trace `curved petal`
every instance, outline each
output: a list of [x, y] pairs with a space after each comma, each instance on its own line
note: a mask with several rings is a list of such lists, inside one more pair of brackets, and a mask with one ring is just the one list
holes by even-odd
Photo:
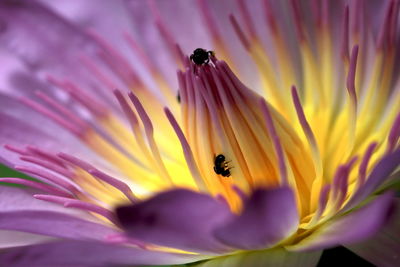
[[215, 235], [219, 240], [225, 244], [236, 248], [249, 250], [254, 249], [260, 249], [270, 247], [289, 236], [296, 231], [299, 221], [299, 217], [293, 192], [290, 188], [285, 187], [271, 190], [261, 190], [254, 192], [251, 197], [245, 205], [243, 213], [233, 220], [215, 231]]
[[15, 187], [6, 186], [0, 185], [0, 212], [3, 213], [11, 212], [34, 211], [39, 211], [56, 212], [76, 216], [82, 218], [94, 220], [95, 218], [87, 213], [80, 211], [72, 209], [68, 209], [56, 204], [40, 200], [33, 198], [32, 194], [38, 193], [38, 191], [34, 191], [29, 189], [23, 189]]
[[384, 228], [371, 238], [361, 243], [347, 246], [346, 247], [356, 254], [369, 261], [377, 266], [400, 266], [400, 200], [398, 197], [396, 200], [396, 210], [395, 214], [388, 225], [387, 224]]
[[14, 230], [55, 237], [82, 240], [103, 240], [108, 236], [118, 233], [114, 229], [98, 223], [91, 222], [75, 217], [58, 212], [44, 211], [28, 211], [22, 211], [0, 212], [0, 229], [7, 230]]
[[367, 238], [375, 234], [388, 220], [393, 210], [393, 192], [388, 192], [384, 194], [377, 196], [372, 202], [361, 208], [341, 217], [332, 220], [324, 224], [309, 236], [300, 241], [298, 244], [292, 246], [288, 246], [287, 249], [297, 251], [307, 251], [332, 247], [342, 244], [350, 244], [358, 242]]
[[119, 265], [146, 265], [169, 264], [178, 264], [185, 263], [201, 259], [199, 256], [184, 254], [177, 254], [144, 250], [131, 247], [118, 246], [96, 242], [74, 241], [59, 241], [57, 242], [51, 242], [44, 244], [9, 249], [0, 254], [0, 262], [6, 266], [20, 267], [33, 266], [78, 266], [105, 267]]
[[193, 266], [200, 267], [218, 267], [222, 266], [227, 267], [236, 267], [249, 266], [253, 267], [280, 266], [301, 267], [305, 266], [310, 267], [316, 266], [320, 258], [322, 251], [309, 252], [302, 253], [294, 252], [289, 252], [283, 249], [271, 249], [273, 250], [257, 251], [247, 252], [233, 255], [229, 256], [219, 257], [219, 258], [204, 262]]
[[223, 203], [216, 200], [207, 195], [202, 194], [182, 189], [178, 189], [159, 194], [152, 198], [144, 202], [134, 205], [122, 207], [118, 208], [116, 212], [122, 226], [127, 232], [132, 237], [152, 243], [183, 249], [189, 251], [217, 252], [227, 251], [227, 248], [218, 242], [213, 235], [212, 232], [215, 228], [225, 222], [231, 214], [228, 207]]
[[47, 236], [46, 236], [28, 233], [23, 232], [13, 231], [0, 230], [0, 249], [3, 249], [13, 247], [17, 247], [41, 243], [53, 240], [55, 239]]

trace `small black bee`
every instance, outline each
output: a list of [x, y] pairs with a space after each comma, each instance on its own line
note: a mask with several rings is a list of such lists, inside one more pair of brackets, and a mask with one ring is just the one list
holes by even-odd
[[190, 56], [191, 61], [197, 65], [201, 65], [206, 64], [209, 62], [210, 58], [210, 56], [214, 56], [214, 52], [212, 51], [208, 51], [202, 48], [196, 48]]
[[225, 160], [225, 156], [221, 154], [220, 154], [214, 157], [214, 170], [216, 174], [219, 174], [225, 177], [229, 177], [231, 174], [230, 169], [232, 168], [228, 168], [228, 163], [231, 161], [227, 162]]

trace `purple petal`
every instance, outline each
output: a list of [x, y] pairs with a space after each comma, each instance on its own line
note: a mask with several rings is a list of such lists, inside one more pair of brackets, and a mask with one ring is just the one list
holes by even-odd
[[228, 249], [218, 242], [212, 234], [215, 227], [222, 224], [231, 214], [228, 207], [224, 204], [206, 195], [182, 189], [175, 190], [162, 193], [144, 202], [134, 205], [122, 207], [118, 208], [116, 212], [123, 228], [127, 230], [128, 235], [141, 240], [161, 245], [193, 251], [220, 252]]
[[[26, 190], [20, 188], [5, 186], [0, 186], [0, 230], [14, 230], [31, 233], [63, 238], [78, 239], [92, 239], [100, 240], [117, 232], [113, 229], [94, 222], [96, 219], [88, 213], [65, 208], [59, 205], [43, 201], [37, 200], [31, 196], [38, 191]], [[12, 234], [21, 240], [16, 243], [22, 245], [37, 242], [48, 239], [47, 237], [41, 237], [34, 235], [15, 232], [7, 232], [7, 235], [0, 237], [0, 244], [8, 240]], [[3, 247], [13, 246], [13, 242], [0, 245]]]
[[390, 176], [396, 169], [400, 164], [400, 150], [398, 150], [382, 158], [380, 162], [375, 166], [364, 185], [355, 193], [351, 199], [344, 208], [345, 212], [346, 211], [354, 207], [379, 188]]
[[[102, 84], [95, 81], [82, 62], [82, 55], [90, 56], [97, 63], [95, 54], [99, 51], [99, 47], [88, 34], [78, 27], [56, 13], [42, 5], [36, 1], [20, 1], [16, 4], [4, 3], [3, 0], [0, 4], [0, 23], [3, 27], [0, 33], [0, 45], [15, 55], [35, 74], [40, 74], [41, 78], [46, 74], [50, 74], [56, 77], [71, 79], [73, 76], [73, 82], [79, 84], [84, 88], [90, 90], [96, 90], [96, 95], [101, 102], [111, 107], [113, 106], [111, 91]], [[14, 90], [20, 90], [17, 86]], [[60, 95], [54, 94], [59, 97]]]
[[20, 188], [0, 185], [0, 212], [9, 212], [29, 210], [35, 210], [58, 211], [67, 211], [64, 213], [68, 213], [71, 211], [63, 207], [51, 203], [38, 200], [34, 199], [32, 195], [38, 191], [34, 192], [30, 190], [25, 190]]
[[295, 245], [287, 247], [290, 250], [307, 251], [332, 247], [342, 244], [350, 244], [358, 242], [367, 238], [375, 234], [388, 220], [393, 211], [393, 192], [388, 192], [384, 194], [377, 196], [372, 202], [361, 208], [341, 217], [332, 220], [323, 225], [310, 235]]
[[114, 229], [105, 226], [101, 224], [88, 221], [58, 212], [44, 211], [14, 211], [12, 212], [0, 212], [0, 229], [5, 230], [14, 230], [55, 237], [82, 240], [104, 240], [109, 235], [118, 233]]
[[61, 241], [9, 249], [0, 253], [0, 262], [5, 266], [21, 267], [32, 266], [85, 266], [98, 267], [102, 266], [106, 267], [118, 265], [147, 265], [170, 264], [179, 264], [198, 260], [202, 258], [194, 255], [182, 254], [176, 254], [143, 250], [131, 247], [126, 247], [107, 244], [96, 242], [74, 241]]
[[92, 163], [98, 168], [109, 169], [105, 167], [104, 160], [85, 145], [77, 138], [64, 129], [54, 123], [47, 118], [27, 107], [13, 97], [0, 94], [0, 104], [1, 108], [0, 117], [0, 157], [5, 159], [5, 163], [11, 167], [17, 164], [30, 165], [25, 162], [20, 160], [19, 155], [3, 148], [4, 144], [9, 144], [18, 148], [22, 148], [29, 144], [55, 154], [61, 151], [79, 156]]
[[38, 193], [43, 193], [40, 191], [35, 191], [28, 189], [23, 189], [15, 187], [5, 186], [0, 185], [0, 212], [3, 213], [13, 212], [32, 211], [40, 211], [55, 212], [73, 216], [85, 219], [93, 220], [95, 218], [87, 212], [77, 211], [79, 210], [65, 208], [62, 206], [52, 203], [36, 199], [31, 195]]
[[361, 243], [347, 246], [346, 247], [358, 255], [376, 265], [377, 266], [400, 266], [400, 199], [396, 198], [396, 211], [393, 217], [388, 224], [384, 228], [371, 238]]
[[215, 231], [216, 237], [222, 242], [230, 246], [242, 249], [260, 249], [270, 247], [289, 236], [296, 231], [299, 221], [295, 198], [291, 189], [286, 187], [272, 190], [259, 190], [254, 193], [245, 205], [243, 213], [224, 226]]
[[16, 4], [5, 3], [2, 1], [0, 11], [0, 20], [4, 26], [0, 36], [3, 45], [19, 56], [27, 65], [34, 69], [46, 69], [66, 75], [67, 73], [81, 76], [76, 68], [69, 68], [74, 65], [81, 70], [83, 69], [77, 63], [78, 52], [93, 49], [91, 46], [87, 36], [81, 32], [75, 27], [35, 1], [23, 2]]
[[39, 235], [28, 233], [23, 232], [13, 231], [0, 230], [0, 249], [4, 249], [6, 248], [24, 246], [28, 245], [41, 243], [53, 240], [55, 239], [47, 236]]

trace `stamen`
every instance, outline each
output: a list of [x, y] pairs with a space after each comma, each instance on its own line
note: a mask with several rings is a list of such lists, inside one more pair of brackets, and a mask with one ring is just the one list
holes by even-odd
[[148, 245], [147, 244], [135, 239], [128, 237], [124, 234], [111, 234], [106, 236], [104, 241], [108, 243], [120, 245], [126, 244], [129, 245], [135, 245], [139, 247], [140, 249], [144, 249], [144, 250], [148, 249]]
[[[346, 82], [348, 92], [353, 106], [353, 112], [355, 112], [355, 117], [357, 114], [357, 99], [355, 86], [356, 70], [357, 65], [358, 49], [358, 45], [357, 45], [353, 47], [351, 55], [349, 70], [347, 78], [347, 84]], [[354, 118], [354, 123], [356, 122], [356, 118]]]
[[234, 14], [230, 14], [229, 18], [232, 25], [236, 33], [239, 38], [245, 49], [249, 51], [251, 46], [249, 41], [244, 32], [240, 26], [236, 19], [233, 15]]
[[129, 46], [139, 58], [149, 71], [149, 72], [157, 75], [157, 76], [161, 74], [160, 70], [159, 69], [147, 55], [140, 45], [136, 42], [132, 35], [128, 32], [125, 32], [124, 35], [125, 40], [126, 40], [129, 45]]
[[128, 185], [120, 180], [108, 175], [105, 173], [97, 169], [93, 169], [88, 171], [88, 173], [89, 173], [95, 177], [105, 182], [119, 190], [133, 203], [137, 203], [138, 199], [134, 194]]
[[400, 139], [400, 113], [399, 113], [396, 118], [394, 122], [390, 131], [388, 139], [388, 143], [387, 154], [392, 153], [395, 149]]
[[135, 137], [136, 141], [150, 165], [152, 162], [152, 158], [143, 138], [141, 129], [140, 128], [138, 120], [135, 114], [131, 108], [126, 101], [124, 97], [120, 91], [115, 89], [114, 93], [117, 99], [117, 100], [122, 108], [124, 113], [128, 120]]
[[278, 136], [268, 107], [266, 102], [263, 98], [261, 99], [260, 100], [260, 106], [263, 113], [266, 127], [274, 145], [276, 156], [278, 160], [279, 169], [280, 173], [280, 177], [282, 185], [288, 185], [287, 170], [285, 159], [285, 158], [280, 140]]
[[353, 47], [351, 54], [349, 69], [346, 83], [346, 87], [350, 98], [349, 109], [348, 123], [349, 127], [348, 142], [348, 146], [344, 154], [344, 158], [351, 154], [351, 152], [354, 147], [356, 134], [357, 122], [357, 117], [358, 107], [356, 91], [355, 85], [356, 71], [357, 63], [358, 49], [357, 45]]
[[[178, 109], [175, 96], [176, 96], [176, 92], [173, 91], [171, 86], [168, 86], [168, 82], [165, 76], [157, 65], [156, 66], [139, 44], [135, 41], [132, 35], [128, 33], [124, 33], [125, 40], [126, 40], [129, 46], [138, 57], [142, 61], [149, 73], [151, 73], [159, 88], [167, 100], [169, 105], [174, 108]], [[180, 57], [181, 57], [182, 62], [185, 62], [184, 56], [178, 44], [176, 48]]]
[[331, 192], [331, 185], [327, 183], [321, 190], [319, 194], [317, 209], [312, 217], [308, 223], [304, 225], [302, 225], [302, 228], [307, 229], [309, 229], [315, 226], [319, 221], [327, 206], [330, 192]]
[[393, 16], [397, 16], [398, 15], [394, 12], [398, 12], [397, 5], [394, 0], [392, 0], [388, 6], [383, 24], [381, 26], [377, 42], [377, 50], [383, 50], [392, 44], [390, 42], [391, 36], [390, 38], [391, 30], [391, 22], [394, 21]]
[[0, 178], [0, 182], [11, 183], [38, 189], [48, 193], [63, 197], [69, 198], [73, 198], [73, 195], [70, 194], [64, 191], [52, 186], [46, 184], [33, 181], [25, 179], [17, 178]]
[[268, 27], [273, 34], [276, 35], [278, 32], [278, 26], [276, 21], [275, 12], [274, 13], [271, 5], [270, 0], [264, 0], [263, 3], [264, 3], [263, 8], [264, 12], [264, 16], [266, 19], [266, 20]]
[[57, 154], [58, 157], [84, 170], [90, 170], [95, 168], [90, 164], [71, 155], [61, 152]]
[[332, 185], [332, 192], [331, 196], [330, 201], [332, 204], [332, 208], [331, 213], [338, 211], [343, 203], [345, 199], [347, 193], [348, 185], [348, 178], [351, 170], [355, 162], [356, 162], [358, 158], [359, 157], [355, 156], [346, 164], [339, 166], [334, 177]]
[[80, 200], [61, 197], [49, 195], [37, 194], [33, 197], [40, 200], [41, 200], [55, 203], [60, 204], [67, 208], [75, 208], [91, 212], [96, 213], [106, 218], [111, 222], [115, 224], [119, 223], [115, 220], [115, 216], [113, 212], [107, 209], [97, 205], [90, 203], [85, 202]]
[[160, 153], [157, 145], [154, 139], [154, 131], [152, 123], [150, 119], [138, 98], [132, 93], [129, 93], [129, 97], [135, 107], [138, 114], [141, 119], [145, 129], [146, 136], [156, 164], [161, 172], [162, 177], [168, 180], [170, 182], [169, 183], [173, 184], [172, 180], [166, 168], [160, 155]]
[[290, 1], [291, 5], [293, 14], [293, 18], [296, 30], [297, 35], [298, 37], [296, 38], [300, 41], [298, 42], [303, 42], [306, 38], [305, 39], [305, 34], [304, 27], [302, 21], [303, 21], [301, 17], [301, 11], [298, 0], [292, 0]]
[[[317, 26], [317, 28], [320, 28], [321, 24], [321, 18], [322, 16], [319, 4], [320, 4], [320, 0], [312, 0], [311, 3], [311, 9], [314, 16], [315, 22]], [[358, 0], [354, 0], [356, 1]]]
[[5, 144], [4, 147], [6, 149], [12, 152], [22, 155], [29, 155], [29, 152], [26, 150], [15, 147], [9, 144]]
[[36, 176], [37, 177], [42, 178], [51, 182], [71, 192], [77, 192], [78, 190], [73, 184], [69, 183], [61, 178], [46, 171], [38, 169], [33, 167], [23, 166], [15, 166], [14, 169], [21, 172]]
[[197, 3], [198, 5], [205, 22], [214, 40], [218, 40], [219, 42], [222, 38], [222, 36], [220, 33], [216, 22], [206, 1], [207, 0], [197, 0]]
[[35, 94], [49, 105], [55, 110], [59, 112], [69, 120], [81, 128], [84, 129], [89, 127], [87, 123], [78, 116], [61, 104], [47, 95], [40, 91], [36, 91]]
[[173, 36], [166, 26], [168, 24], [163, 21], [163, 20], [159, 11], [157, 5], [154, 0], [148, 0], [147, 2], [149, 5], [150, 9], [155, 21], [156, 26], [159, 31], [164, 42], [167, 46], [169, 51], [171, 51], [178, 65], [182, 66], [184, 63], [181, 57], [176, 45], [175, 40]]
[[360, 33], [362, 24], [364, 17], [364, 1], [362, 0], [349, 1], [351, 14], [350, 17], [352, 18], [350, 27], [352, 35], [356, 37], [357, 38]]
[[91, 58], [87, 56], [83, 55], [84, 56], [81, 56], [80, 60], [82, 63], [82, 65], [86, 67], [89, 73], [93, 75], [94, 79], [99, 81], [100, 84], [103, 84], [105, 89], [111, 90], [118, 87], [116, 83], [102, 71], [96, 62]]
[[222, 194], [218, 194], [216, 197], [217, 200], [224, 204], [228, 207], [229, 207], [229, 204], [227, 200]]
[[136, 203], [138, 200], [127, 184], [122, 181], [111, 176], [95, 168], [95, 167], [88, 163], [82, 160], [70, 155], [63, 153], [58, 153], [59, 157], [76, 166], [82, 169], [93, 176], [93, 177], [97, 178], [102, 181], [103, 181], [117, 189], [123, 193], [131, 202]]
[[138, 127], [139, 123], [137, 118], [135, 114], [130, 107], [126, 101], [122, 93], [118, 90], [114, 90], [114, 94], [116, 97], [128, 120], [132, 129], [133, 130]]
[[208, 190], [201, 176], [197, 165], [194, 159], [192, 151], [189, 144], [186, 139], [178, 123], [171, 112], [168, 108], [164, 108], [164, 111], [169, 121], [175, 132], [181, 143], [185, 158], [186, 162], [199, 189], [199, 190], [204, 192]]
[[103, 50], [99, 51], [100, 56], [106, 64], [110, 69], [112, 71], [125, 82], [128, 87], [141, 87], [142, 83], [141, 79], [139, 77], [133, 69], [131, 65], [120, 52], [113, 48], [111, 44], [97, 33], [93, 31], [88, 31], [88, 33], [97, 43]]
[[233, 184], [232, 188], [234, 191], [239, 197], [242, 201], [244, 204], [247, 199], [248, 199], [246, 195], [238, 186], [234, 185]]
[[[225, 62], [220, 61], [216, 62], [216, 66], [220, 71], [220, 75], [230, 93], [229, 98], [232, 98], [233, 102], [232, 104], [237, 107], [238, 113], [238, 117], [242, 116], [246, 123], [242, 127], [249, 128], [252, 138], [262, 147], [261, 151], [257, 151], [257, 149], [252, 150], [253, 154], [256, 155], [259, 153], [265, 158], [269, 158], [264, 151], [270, 151], [272, 148], [272, 144], [267, 134], [266, 134], [263, 122], [260, 123], [257, 114], [259, 110], [256, 107], [250, 106], [244, 103], [245, 101], [249, 103], [252, 102], [242, 96], [245, 95], [251, 99], [257, 101], [252, 94], [249, 89], [245, 87], [242, 83], [238, 81], [237, 76], [235, 80], [232, 77], [233, 73], [229, 70], [229, 66]], [[254, 161], [250, 156], [246, 155], [246, 159], [251, 162], [257, 162], [256, 164], [268, 164], [272, 166], [268, 160], [264, 160], [264, 163], [259, 163], [258, 161]], [[247, 140], [252, 143], [251, 139]]]
[[246, 1], [244, 0], [237, 0], [237, 1], [241, 15], [242, 15], [244, 22], [245, 23], [247, 32], [249, 33], [250, 37], [252, 40], [256, 40], [257, 38], [257, 34], [249, 11], [246, 5]]
[[321, 11], [322, 11], [321, 22], [322, 23], [321, 26], [328, 28], [330, 20], [330, 13], [329, 11], [331, 10], [329, 4], [330, 2], [327, 0], [321, 0], [322, 4]]
[[60, 174], [66, 177], [71, 178], [72, 178], [73, 175], [72, 172], [67, 169], [53, 163], [39, 158], [34, 156], [21, 156], [20, 159], [27, 162], [33, 163], [37, 165], [45, 168], [52, 171]]
[[[200, 91], [204, 99], [205, 103], [208, 108], [212, 125], [215, 129], [221, 148], [225, 149], [229, 155], [234, 155], [239, 166], [235, 172], [235, 184], [238, 184], [245, 192], [249, 191], [249, 183], [251, 183], [251, 176], [244, 157], [240, 150], [238, 143], [235, 138], [232, 128], [225, 122], [227, 120], [226, 115], [218, 111], [216, 100], [218, 99], [214, 95], [214, 90], [211, 86], [206, 77], [202, 73], [202, 69], [200, 72], [200, 77], [195, 77], [196, 82], [195, 83], [199, 89], [195, 91]], [[214, 149], [218, 149], [218, 144], [217, 140], [211, 140], [214, 145]], [[188, 71], [185, 76], [188, 77], [189, 76]], [[186, 87], [189, 91], [190, 87]]]
[[125, 115], [128, 119], [129, 122], [136, 141], [139, 147], [147, 160], [149, 165], [155, 165], [156, 163], [149, 150], [145, 141], [143, 137], [142, 131], [141, 131], [137, 117], [131, 108], [126, 101], [124, 97], [120, 91], [116, 90], [115, 89], [114, 93], [117, 99], [117, 100], [122, 108]]
[[25, 148], [34, 156], [36, 156], [44, 159], [45, 160], [49, 161], [63, 168], [67, 169], [67, 168], [63, 161], [61, 160], [55, 155], [50, 152], [44, 150], [40, 148], [32, 146], [33, 145], [29, 145]]
[[69, 81], [65, 81], [65, 89], [71, 96], [73, 98], [78, 102], [81, 104], [91, 112], [98, 118], [100, 118], [105, 117], [108, 113], [109, 115], [110, 111], [109, 108], [105, 105], [101, 103], [92, 95], [86, 90]]
[[346, 5], [345, 10], [345, 12], [343, 20], [342, 31], [343, 35], [342, 36], [341, 55], [345, 63], [348, 62], [349, 62], [350, 58], [349, 53], [349, 7], [350, 6]]
[[295, 86], [292, 86], [292, 97], [293, 101], [297, 114], [299, 122], [301, 126], [309, 144], [310, 148], [312, 152], [314, 163], [316, 174], [316, 178], [317, 180], [320, 176], [322, 178], [323, 167], [322, 166], [322, 162], [319, 149], [313, 132], [306, 118]]
[[359, 167], [359, 174], [357, 182], [356, 190], [357, 190], [365, 183], [366, 177], [367, 168], [372, 155], [378, 144], [377, 143], [373, 143], [369, 145], [365, 153], [364, 154], [362, 161]]
[[79, 137], [82, 135], [82, 129], [66, 120], [40, 104], [29, 99], [23, 96], [20, 100], [22, 103], [35, 110], [54, 121], [62, 127]]

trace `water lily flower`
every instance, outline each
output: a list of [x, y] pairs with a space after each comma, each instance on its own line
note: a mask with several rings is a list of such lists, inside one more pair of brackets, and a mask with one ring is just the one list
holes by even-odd
[[[317, 1], [243, 1], [154, 1], [7, 1], [0, 2], [1, 83], [0, 106], [0, 162], [37, 179], [31, 180], [12, 177], [0, 177], [0, 263], [5, 266], [124, 266], [194, 263], [199, 266], [316, 266], [323, 249], [342, 245], [379, 266], [398, 266], [400, 242], [398, 200], [390, 188], [398, 182], [400, 161], [400, 105], [398, 1]], [[11, 187], [6, 184], [17, 184], [21, 187]]]

